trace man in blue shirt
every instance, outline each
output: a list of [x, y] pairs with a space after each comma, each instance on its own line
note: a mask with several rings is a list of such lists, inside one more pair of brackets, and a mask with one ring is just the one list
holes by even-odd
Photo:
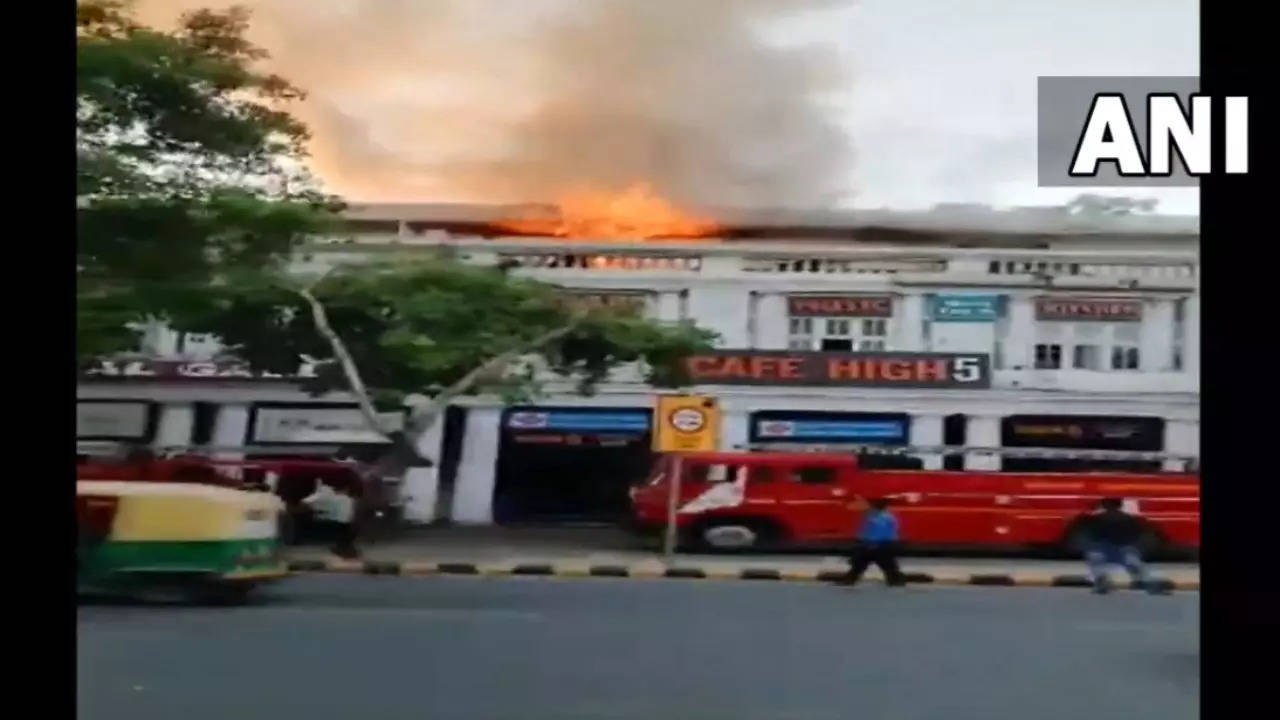
[[897, 556], [899, 540], [898, 522], [896, 517], [888, 511], [888, 499], [879, 498], [869, 501], [869, 508], [864, 517], [853, 551], [850, 556], [850, 570], [843, 582], [850, 585], [856, 584], [871, 563], [875, 563], [884, 574], [886, 582], [889, 586], [901, 586], [905, 584], [905, 579], [898, 565]]

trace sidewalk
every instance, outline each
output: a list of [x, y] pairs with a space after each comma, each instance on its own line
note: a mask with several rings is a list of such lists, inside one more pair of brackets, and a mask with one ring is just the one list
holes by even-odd
[[[306, 545], [287, 548], [286, 556], [296, 570], [327, 570], [405, 574], [436, 573], [550, 575], [598, 575], [640, 577], [760, 578], [809, 580], [830, 579], [848, 568], [843, 557], [819, 553], [755, 554], [677, 554], [669, 565], [660, 554], [620, 529], [607, 527], [531, 527], [513, 528], [489, 527], [441, 527], [406, 530], [393, 538], [364, 544], [361, 562], [337, 561], [324, 546]], [[1007, 557], [905, 557], [901, 560], [904, 571], [928, 582], [951, 584], [1018, 585], [1080, 585], [1086, 570], [1081, 561]], [[1198, 590], [1200, 577], [1199, 566], [1193, 563], [1153, 563], [1152, 575], [1168, 580], [1179, 589]], [[878, 571], [872, 568], [867, 578], [878, 579]]]

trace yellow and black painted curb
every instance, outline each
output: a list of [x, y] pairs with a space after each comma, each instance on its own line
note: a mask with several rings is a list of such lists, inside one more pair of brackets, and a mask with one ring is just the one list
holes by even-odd
[[[335, 560], [293, 560], [287, 565], [292, 573], [340, 573], [380, 575], [422, 576], [439, 575], [585, 577], [616, 578], [650, 578], [826, 582], [839, 582], [845, 575], [841, 571], [805, 569], [783, 569], [764, 567], [730, 568], [725, 567], [665, 566], [656, 563], [620, 564], [559, 564], [551, 563], [481, 564], [466, 562], [433, 562], [359, 561]], [[938, 573], [906, 572], [906, 583], [948, 586], [1058, 587], [1090, 588], [1091, 584], [1086, 576], [1023, 572], [1006, 574]], [[1199, 580], [1156, 579], [1157, 589], [1163, 591], [1199, 591]], [[878, 577], [868, 576], [865, 581], [882, 582]], [[1129, 589], [1140, 589], [1131, 582]]]

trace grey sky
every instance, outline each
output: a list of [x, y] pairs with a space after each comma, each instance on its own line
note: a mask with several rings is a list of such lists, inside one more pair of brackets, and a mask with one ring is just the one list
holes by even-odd
[[[857, 206], [923, 207], [936, 202], [983, 202], [1002, 205], [1058, 203], [1082, 190], [1037, 188], [1035, 163], [1036, 77], [1042, 75], [1198, 75], [1199, 5], [1196, 0], [862, 0], [818, 33], [847, 36], [856, 68], [848, 118], [857, 156], [853, 170]], [[1125, 188], [1114, 193], [1159, 198], [1161, 212], [1198, 213], [1198, 188]]]

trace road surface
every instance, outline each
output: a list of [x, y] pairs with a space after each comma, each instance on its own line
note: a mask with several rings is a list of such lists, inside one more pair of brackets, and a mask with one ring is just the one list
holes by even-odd
[[967, 718], [1036, 720], [1198, 718], [1198, 593], [1154, 597], [1128, 591], [1100, 597], [1078, 589], [907, 587], [668, 580], [345, 576], [315, 575], [291, 578], [276, 585], [251, 606], [232, 608], [88, 605], [78, 611], [78, 707], [83, 720], [263, 720], [644, 719], [818, 720]]

